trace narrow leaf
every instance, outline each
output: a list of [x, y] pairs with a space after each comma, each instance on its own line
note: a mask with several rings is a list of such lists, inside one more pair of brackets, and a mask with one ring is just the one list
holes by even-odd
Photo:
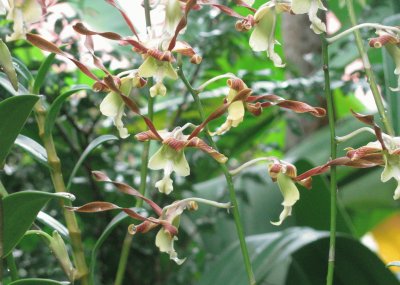
[[13, 64], [11, 55], [8, 48], [4, 42], [0, 39], [0, 68], [4, 71], [11, 83], [15, 91], [19, 90], [18, 89], [18, 80], [14, 65]]
[[34, 140], [26, 136], [20, 134], [15, 141], [15, 145], [16, 145], [20, 147], [26, 151], [37, 161], [47, 167], [49, 167], [48, 165], [47, 158], [47, 154], [45, 148]]
[[72, 283], [65, 281], [61, 281], [63, 282], [48, 279], [34, 278], [30, 278], [28, 279], [23, 279], [19, 280], [9, 283], [9, 285], [67, 285]]
[[46, 225], [52, 229], [57, 231], [63, 238], [68, 239], [69, 239], [69, 235], [68, 230], [63, 224], [51, 216], [46, 213], [42, 211], [40, 211], [37, 216], [36, 219], [38, 221], [45, 225]]
[[51, 134], [54, 127], [55, 122], [63, 103], [64, 103], [67, 98], [76, 93], [83, 90], [91, 90], [90, 86], [84, 85], [78, 85], [73, 87], [56, 98], [50, 107], [46, 116], [45, 125], [45, 135], [48, 136]]
[[96, 148], [105, 142], [113, 140], [117, 140], [119, 139], [115, 136], [111, 135], [103, 135], [99, 137], [98, 137], [91, 142], [84, 151], [80, 157], [78, 161], [72, 171], [67, 184], [67, 189], [70, 189], [73, 180], [77, 172], [84, 161], [91, 152]]
[[47, 56], [47, 57], [43, 62], [40, 67], [38, 71], [37, 75], [34, 81], [33, 91], [35, 95], [40, 93], [40, 89], [42, 86], [46, 78], [46, 76], [55, 58], [56, 53], [52, 53]]

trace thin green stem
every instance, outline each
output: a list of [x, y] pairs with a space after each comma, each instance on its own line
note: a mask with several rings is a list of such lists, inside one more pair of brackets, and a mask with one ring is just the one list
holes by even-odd
[[[226, 165], [224, 164], [220, 164], [220, 167], [225, 177], [227, 184], [230, 198], [233, 208], [232, 210], [238, 236], [242, 253], [244, 263], [248, 278], [249, 285], [255, 285], [256, 283], [246, 243], [245, 238], [244, 232], [240, 216], [232, 177]], [[199, 91], [194, 89], [183, 73], [182, 66], [179, 66], [178, 70], [178, 74], [181, 79], [191, 94], [194, 100], [196, 105], [202, 121], [204, 121], [206, 118], [203, 107], [201, 101], [199, 97]], [[207, 126], [205, 128], [205, 134], [211, 146], [216, 150], [218, 150], [216, 144], [209, 133]]]
[[371, 28], [383, 30], [388, 30], [393, 31], [397, 33], [400, 33], [400, 28], [396, 27], [388, 26], [375, 23], [363, 23], [354, 26], [336, 35], [329, 38], [325, 38], [329, 45], [330, 44], [353, 32], [362, 28]]
[[[56, 192], [68, 192], [65, 186], [61, 166], [61, 162], [57, 154], [52, 135], [46, 135], [44, 130], [47, 111], [45, 106], [41, 100], [36, 104], [34, 108], [37, 123], [39, 131], [39, 135], [41, 138], [47, 153], [48, 161], [50, 168], [50, 175]], [[80, 229], [74, 212], [66, 210], [65, 206], [72, 206], [71, 202], [61, 202], [64, 216], [71, 241], [72, 250], [75, 266], [77, 270], [77, 276], [76, 278], [80, 280], [82, 285], [89, 285], [88, 273], [89, 273], [85, 258]]]
[[[130, 250], [133, 239], [132, 235], [127, 231], [123, 242], [119, 262], [116, 277], [114, 285], [122, 285], [124, 277], [128, 260]], [[150, 144], [150, 141], [144, 142], [141, 158], [140, 180], [139, 191], [142, 195], [146, 194], [147, 179], [148, 173], [148, 167]], [[151, 27], [151, 20], [150, 13], [151, 9], [149, 0], [144, 0], [145, 18], [147, 28]], [[148, 99], [148, 112], [147, 116], [151, 121], [153, 119], [154, 109], [154, 99], [149, 94]], [[141, 207], [143, 203], [143, 199], [137, 199], [135, 207]], [[149, 82], [150, 87], [153, 83], [153, 80], [150, 77]]]
[[[365, 70], [368, 80], [374, 99], [376, 105], [382, 122], [386, 133], [394, 137], [394, 130], [389, 120], [387, 115], [387, 111], [384, 106], [382, 98], [376, 82], [375, 76], [372, 69], [368, 56], [365, 50], [362, 38], [360, 33], [357, 29], [353, 31], [355, 36], [356, 44], [360, 55], [364, 65]], [[353, 0], [346, 0], [346, 4], [350, 20], [353, 26], [357, 26], [357, 20], [353, 5]]]
[[[337, 204], [337, 183], [336, 166], [331, 166], [330, 171], [330, 230], [329, 253], [328, 262], [327, 285], [332, 285], [333, 281], [335, 261], [336, 228]], [[327, 102], [328, 112], [328, 116], [330, 133], [331, 155], [331, 159], [335, 159], [337, 156], [337, 149], [335, 129], [335, 112], [333, 96], [331, 90], [330, 86], [329, 63], [328, 44], [325, 39], [321, 37], [322, 41], [322, 45], [323, 67], [325, 83], [325, 94]]]
[[16, 265], [14, 257], [12, 253], [11, 253], [6, 256], [7, 267], [10, 272], [12, 282], [13, 281], [15, 281], [19, 279], [17, 266]]

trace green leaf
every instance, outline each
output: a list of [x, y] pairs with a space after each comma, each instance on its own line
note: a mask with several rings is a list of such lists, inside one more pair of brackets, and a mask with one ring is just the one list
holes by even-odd
[[39, 98], [38, 96], [28, 95], [22, 95], [15, 97], [9, 98], [0, 102], [0, 135], [0, 166], [3, 165], [4, 161], [12, 146], [15, 140], [20, 132], [31, 112], [35, 104]]
[[35, 160], [44, 165], [48, 167], [47, 156], [46, 150], [45, 150], [43, 146], [38, 143], [34, 140], [26, 136], [20, 134], [15, 141], [15, 144], [23, 149], [29, 153]]
[[17, 72], [27, 83], [31, 84], [34, 80], [33, 76], [27, 66], [21, 61], [17, 58], [13, 57], [12, 60], [13, 60], [14, 66]]
[[46, 76], [54, 60], [56, 54], [52, 53], [48, 55], [46, 59], [41, 65], [39, 69], [36, 77], [34, 81], [33, 91], [35, 95], [40, 93], [40, 89], [44, 82], [46, 78]]
[[7, 256], [19, 242], [22, 238], [24, 234], [31, 226], [39, 212], [48, 201], [55, 198], [66, 200], [74, 200], [74, 195], [67, 193], [51, 193], [36, 191], [24, 191], [11, 194], [7, 196], [3, 199], [4, 229], [4, 242], [3, 246], [4, 254], [3, 256]]
[[117, 140], [119, 139], [115, 136], [111, 135], [103, 135], [99, 137], [98, 137], [91, 142], [84, 151], [80, 157], [78, 161], [72, 171], [67, 184], [67, 189], [70, 189], [73, 180], [76, 174], [83, 162], [90, 153], [96, 148], [103, 143], [112, 140]]
[[[111, 234], [115, 227], [127, 220], [131, 219], [126, 213], [122, 212], [120, 213], [114, 217], [104, 230], [100, 237], [97, 240], [92, 250], [90, 267], [90, 271], [92, 284], [94, 284], [95, 272], [97, 257], [98, 252], [100, 248], [108, 237]], [[133, 208], [134, 211], [144, 216], [147, 216], [147, 212], [144, 209], [140, 208]]]
[[0, 38], [0, 66], [3, 70], [7, 76], [10, 82], [14, 89], [14, 90], [18, 90], [18, 80], [14, 65], [13, 64], [11, 55], [7, 46]]
[[38, 221], [54, 230], [55, 230], [60, 233], [61, 236], [66, 239], [69, 239], [69, 235], [68, 230], [63, 224], [51, 216], [46, 213], [42, 211], [40, 211], [37, 216], [36, 219]]
[[84, 90], [91, 90], [90, 86], [84, 85], [78, 85], [73, 87], [69, 90], [63, 93], [55, 99], [53, 103], [51, 105], [46, 116], [45, 125], [45, 135], [48, 136], [51, 134], [57, 117], [62, 105], [67, 98], [72, 95], [79, 91]]
[[27, 88], [26, 88], [20, 83], [18, 83], [18, 89], [16, 92], [5, 74], [1, 73], [0, 74], [0, 85], [5, 89], [12, 95], [14, 96], [19, 95], [28, 94], [30, 93]]
[[[280, 232], [250, 236], [246, 239], [250, 253], [257, 284], [299, 284], [316, 285], [325, 284], [329, 244], [329, 232], [316, 231], [308, 228], [291, 228]], [[350, 285], [354, 284], [373, 285], [378, 284], [392, 285], [399, 284], [394, 275], [388, 270], [376, 255], [356, 240], [343, 236], [338, 235], [335, 266], [335, 285]], [[222, 253], [218, 259], [208, 265], [208, 269], [202, 276], [198, 285], [213, 284], [246, 284], [247, 277], [242, 262], [239, 244], [235, 242]]]
[[48, 279], [34, 278], [31, 278], [27, 279], [23, 279], [19, 280], [9, 283], [9, 285], [66, 285], [70, 284], [70, 282], [64, 281], [62, 282]]

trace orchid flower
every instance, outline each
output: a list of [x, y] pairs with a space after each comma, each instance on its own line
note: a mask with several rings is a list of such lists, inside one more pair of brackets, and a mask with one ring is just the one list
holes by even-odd
[[26, 39], [26, 34], [29, 29], [30, 25], [40, 20], [42, 16], [42, 6], [38, 0], [9, 0], [9, 7], [5, 7], [4, 3], [0, 1], [0, 14], [7, 8], [8, 10], [7, 19], [13, 21], [13, 33], [9, 36], [5, 37], [7, 41], [14, 41], [20, 39]]
[[310, 28], [317, 34], [325, 33], [326, 31], [326, 25], [318, 18], [317, 14], [319, 9], [326, 11], [327, 10], [323, 5], [321, 0], [292, 0], [291, 10], [296, 14], [305, 14], [307, 13], [311, 22], [311, 24]]
[[183, 13], [180, 2], [179, 0], [165, 0], [165, 14], [166, 12], [165, 21], [165, 30], [171, 35], [173, 35], [177, 27], [179, 22], [181, 19], [183, 15]]
[[[110, 91], [103, 100], [100, 105], [100, 112], [104, 115], [113, 119], [114, 124], [117, 128], [119, 132], [120, 138], [126, 138], [129, 136], [128, 131], [124, 126], [122, 119], [124, 115], [125, 104], [121, 98], [121, 95], [113, 91]], [[137, 75], [137, 74], [133, 72], [125, 77], [121, 78], [120, 82], [119, 89], [124, 95], [128, 96], [131, 92], [132, 88], [139, 88], [144, 86], [145, 82], [142, 78]]]
[[276, 67], [284, 67], [285, 65], [279, 55], [275, 52], [274, 47], [277, 42], [279, 44], [275, 38], [275, 31], [276, 27], [277, 17], [280, 13], [290, 11], [290, 5], [285, 3], [277, 3], [274, 1], [269, 1], [263, 5], [258, 9], [254, 15], [254, 29], [250, 37], [249, 42], [250, 46], [255, 52], [262, 51], [267, 51], [268, 58], [271, 59]]
[[114, 204], [106, 202], [91, 202], [79, 207], [67, 207], [68, 210], [91, 213], [112, 210], [122, 210], [133, 219], [143, 221], [137, 225], [131, 224], [128, 229], [131, 234], [146, 233], [159, 226], [161, 226], [156, 236], [155, 244], [159, 248], [160, 252], [164, 252], [169, 254], [171, 260], [175, 261], [180, 266], [187, 258], [180, 259], [174, 247], [174, 243], [177, 239], [180, 218], [184, 210], [195, 211], [198, 209], [198, 203], [205, 204], [219, 208], [228, 209], [231, 207], [231, 203], [221, 203], [210, 200], [194, 197], [176, 201], [162, 208], [153, 201], [145, 197], [139, 192], [130, 186], [124, 183], [113, 181], [104, 173], [95, 170], [93, 173], [94, 178], [99, 181], [112, 183], [121, 192], [143, 200], [149, 205], [157, 216], [157, 218], [153, 217], [149, 217], [130, 208], [122, 208]]
[[262, 112], [264, 108], [266, 108], [277, 105], [278, 107], [289, 109], [297, 113], [309, 113], [317, 117], [321, 117], [325, 116], [326, 112], [323, 108], [313, 107], [303, 102], [290, 100], [285, 100], [284, 98], [271, 94], [267, 95], [251, 96], [252, 92], [240, 78], [232, 78], [226, 81], [230, 89], [225, 101], [228, 106], [228, 115], [226, 121], [214, 132], [210, 135], [221, 135], [228, 131], [232, 127], [236, 127], [243, 121], [246, 110], [250, 112], [255, 116], [259, 116]]
[[150, 158], [148, 167], [153, 170], [157, 170], [164, 169], [164, 175], [162, 179], [158, 181], [155, 185], [161, 193], [170, 194], [173, 189], [173, 183], [170, 177], [173, 171], [180, 176], [188, 176], [190, 173], [190, 168], [184, 154], [184, 149], [187, 147], [192, 147], [197, 148], [207, 153], [220, 163], [225, 163], [227, 159], [224, 155], [218, 152], [206, 144], [204, 141], [197, 137], [191, 137], [191, 135], [184, 135], [183, 132], [190, 124], [184, 126], [175, 128], [172, 132], [162, 131], [152, 131], [152, 130], [140, 133], [135, 136], [137, 140], [141, 141], [156, 140], [163, 142], [161, 148]]
[[398, 78], [397, 87], [391, 88], [389, 87], [393, 92], [400, 91], [400, 34], [396, 34], [396, 33], [392, 31], [387, 31], [379, 30], [377, 31], [378, 37], [376, 38], [370, 39], [369, 46], [376, 48], [381, 48], [383, 45], [393, 59], [395, 64], [395, 68], [394, 73]]

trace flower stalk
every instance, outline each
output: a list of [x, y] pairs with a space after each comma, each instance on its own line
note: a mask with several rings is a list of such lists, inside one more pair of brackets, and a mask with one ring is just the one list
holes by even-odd
[[[368, 80], [374, 99], [376, 105], [382, 122], [386, 133], [394, 137], [394, 130], [388, 118], [386, 109], [384, 106], [382, 98], [376, 82], [374, 73], [373, 73], [371, 65], [367, 54], [364, 47], [362, 38], [360, 33], [358, 29], [354, 29], [354, 34], [358, 50], [364, 65], [365, 70]], [[353, 26], [357, 26], [357, 21], [354, 9], [352, 0], [346, 0], [346, 4], [350, 20]]]
[[[220, 163], [220, 167], [225, 177], [227, 184], [229, 192], [230, 199], [232, 204], [232, 210], [236, 228], [239, 240], [244, 263], [247, 275], [248, 275], [248, 281], [249, 285], [255, 285], [256, 283], [246, 243], [245, 238], [243, 227], [242, 225], [238, 207], [238, 203], [236, 197], [232, 176], [229, 172], [228, 167], [224, 164]], [[194, 100], [196, 105], [202, 121], [204, 121], [206, 118], [203, 107], [201, 101], [199, 97], [199, 90], [195, 90], [191, 85], [184, 73], [182, 68], [182, 64], [179, 64], [178, 71], [178, 75], [192, 96]], [[205, 134], [209, 142], [210, 146], [214, 149], [218, 151], [216, 144], [212, 138], [210, 134], [207, 126], [205, 126]]]
[[[333, 281], [335, 261], [336, 228], [337, 206], [337, 179], [336, 166], [332, 165], [330, 169], [330, 238], [329, 245], [328, 268], [327, 278], [326, 285], [333, 285]], [[322, 44], [323, 70], [324, 72], [324, 89], [327, 102], [328, 115], [330, 134], [330, 139], [331, 151], [330, 155], [332, 160], [337, 159], [337, 147], [335, 131], [335, 113], [333, 97], [330, 87], [329, 61], [328, 44], [325, 39], [321, 36]]]
[[[123, 242], [115, 281], [114, 285], [121, 285], [123, 282], [124, 276], [126, 269], [127, 264], [130, 250], [133, 239], [132, 235], [127, 231]], [[144, 142], [141, 158], [140, 179], [139, 192], [143, 195], [145, 195], [146, 191], [148, 171], [148, 166], [150, 146], [150, 141]], [[147, 28], [151, 27], [151, 20], [150, 13], [151, 9], [149, 0], [144, 0], [145, 20]], [[148, 107], [148, 117], [151, 121], [153, 119], [154, 109], [154, 98], [149, 95], [147, 109]], [[138, 199], [136, 203], [135, 207], [141, 207], [143, 203], [143, 199]], [[153, 78], [148, 78], [149, 86], [153, 86]]]
[[259, 162], [267, 162], [268, 166], [271, 162], [272, 163], [278, 159], [274, 157], [260, 157], [262, 158], [257, 158], [249, 161], [243, 164], [235, 169], [229, 171], [230, 175], [234, 176], [236, 175], [246, 168], [251, 166]]
[[371, 28], [381, 30], [388, 30], [400, 33], [400, 28], [373, 23], [363, 23], [354, 26], [336, 35], [329, 38], [325, 38], [329, 45], [340, 39], [356, 31], [357, 30], [364, 28]]

